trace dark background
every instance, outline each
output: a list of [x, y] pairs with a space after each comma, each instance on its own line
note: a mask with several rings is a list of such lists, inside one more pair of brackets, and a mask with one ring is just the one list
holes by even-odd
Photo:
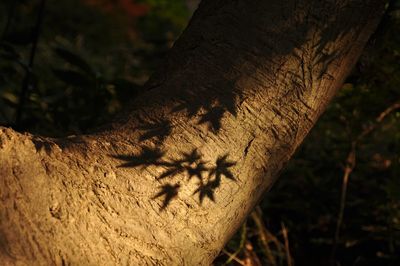
[[[329, 265], [400, 265], [400, 13], [400, 1], [391, 1], [381, 23], [369, 42], [362, 56], [341, 90], [288, 165], [282, 176], [234, 238], [230, 241], [214, 263], [218, 265]], [[62, 0], [45, 2], [41, 0], [1, 0], [0, 8], [0, 125], [47, 136], [61, 136], [84, 133], [110, 119], [130, 99], [141, 93], [143, 84], [185, 27], [198, 1], [168, 0]]]

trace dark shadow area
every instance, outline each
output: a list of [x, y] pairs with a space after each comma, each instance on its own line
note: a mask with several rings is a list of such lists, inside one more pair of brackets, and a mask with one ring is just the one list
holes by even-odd
[[41, 135], [54, 137], [87, 133], [111, 120], [125, 105], [143, 91], [143, 85], [171, 45], [186, 25], [191, 12], [183, 1], [161, 4], [153, 1], [138, 1], [66, 0], [54, 1], [36, 0], [27, 0], [21, 1], [5, 0], [0, 2], [0, 125]]

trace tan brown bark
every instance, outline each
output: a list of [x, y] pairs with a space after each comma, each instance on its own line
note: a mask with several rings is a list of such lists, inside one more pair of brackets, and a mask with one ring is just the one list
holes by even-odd
[[[316, 121], [351, 69], [384, 9], [384, 0], [289, 0], [285, 1], [239, 0], [207, 0], [202, 2], [186, 30], [177, 42], [164, 63], [148, 83], [149, 90], [133, 103], [126, 114], [96, 134], [53, 139], [23, 134], [4, 128], [0, 128], [0, 260], [11, 265], [47, 265], [51, 264], [94, 265], [209, 265], [276, 178], [279, 172]], [[171, 196], [171, 200], [165, 201], [166, 194]]]

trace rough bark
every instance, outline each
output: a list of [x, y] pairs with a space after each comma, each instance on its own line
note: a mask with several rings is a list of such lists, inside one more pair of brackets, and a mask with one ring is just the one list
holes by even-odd
[[373, 31], [384, 9], [384, 1], [378, 0], [246, 0], [205, 0], [200, 5], [186, 30], [173, 48], [165, 62], [147, 84], [149, 90], [131, 104], [128, 111], [112, 124], [93, 134], [55, 139], [18, 133], [10, 129], [0, 127], [0, 260], [6, 264], [29, 265], [69, 264], [76, 265], [199, 265], [209, 265], [214, 258], [275, 180], [279, 172], [323, 111], [351, 69], [369, 36]]

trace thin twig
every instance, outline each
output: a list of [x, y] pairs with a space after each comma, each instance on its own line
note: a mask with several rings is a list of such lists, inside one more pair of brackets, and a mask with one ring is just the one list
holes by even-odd
[[39, 8], [39, 11], [34, 30], [33, 35], [33, 41], [30, 53], [29, 61], [25, 76], [23, 81], [21, 90], [19, 98], [19, 103], [17, 108], [16, 117], [16, 127], [20, 127], [21, 118], [24, 105], [25, 101], [28, 96], [28, 90], [31, 80], [32, 73], [35, 56], [36, 54], [37, 46], [40, 34], [41, 27], [43, 19], [46, 0], [41, 0]]
[[400, 100], [391, 105], [378, 115], [376, 119], [375, 118], [375, 123], [371, 125], [365, 129], [351, 142], [351, 146], [350, 150], [346, 159], [346, 165], [344, 166], [342, 182], [341, 194], [340, 205], [333, 243], [332, 247], [331, 256], [331, 262], [333, 266], [335, 264], [335, 260], [337, 247], [340, 237], [340, 232], [343, 222], [344, 213], [346, 201], [347, 191], [350, 175], [353, 171], [355, 167], [356, 161], [356, 149], [359, 142], [377, 128], [389, 114], [398, 109], [400, 109]]
[[242, 260], [238, 259], [236, 255], [227, 251], [228, 250], [223, 249], [222, 252], [223, 253], [233, 260], [240, 264], [241, 265], [245, 266], [245, 264]]
[[289, 266], [293, 266], [292, 259], [291, 257], [289, 245], [288, 232], [283, 222], [281, 224], [283, 236], [284, 238], [285, 247], [286, 255], [287, 265]]
[[367, 135], [369, 134], [378, 127], [383, 120], [390, 114], [394, 111], [398, 109], [400, 109], [400, 101], [397, 101], [387, 108], [382, 112], [379, 115], [375, 120], [375, 123], [367, 128], [357, 137], [356, 141], [358, 142]]
[[246, 222], [245, 222], [242, 227], [240, 243], [239, 246], [234, 253], [232, 253], [223, 265], [228, 265], [231, 261], [235, 259], [237, 255], [238, 255], [243, 248], [244, 248], [247, 237], [247, 233]]
[[12, 22], [13, 16], [14, 18], [14, 13], [16, 5], [16, 0], [11, 0], [10, 6], [9, 7], [7, 20], [1, 37], [1, 40], [3, 40], [6, 36], [7, 35]]
[[260, 266], [262, 265], [260, 260], [258, 256], [254, 250], [254, 248], [251, 242], [250, 241], [246, 241], [244, 252], [244, 264], [247, 266]]
[[255, 223], [257, 227], [259, 234], [260, 239], [265, 251], [266, 256], [269, 262], [272, 266], [276, 266], [277, 264], [275, 257], [274, 257], [270, 246], [270, 242], [274, 243], [275, 246], [279, 253], [282, 253], [282, 249], [284, 248], [283, 244], [279, 242], [279, 240], [271, 233], [267, 230], [262, 219], [261, 209], [258, 205], [255, 210], [251, 213], [251, 217]]
[[346, 201], [348, 182], [350, 175], [354, 169], [356, 161], [356, 143], [354, 140], [352, 143], [350, 152], [349, 152], [346, 160], [346, 164], [344, 168], [344, 172], [342, 180], [341, 196], [340, 203], [340, 207], [339, 209], [337, 221], [333, 243], [331, 254], [331, 260], [333, 264], [335, 259], [337, 247], [339, 240], [340, 235], [340, 231], [343, 221], [345, 205]]

